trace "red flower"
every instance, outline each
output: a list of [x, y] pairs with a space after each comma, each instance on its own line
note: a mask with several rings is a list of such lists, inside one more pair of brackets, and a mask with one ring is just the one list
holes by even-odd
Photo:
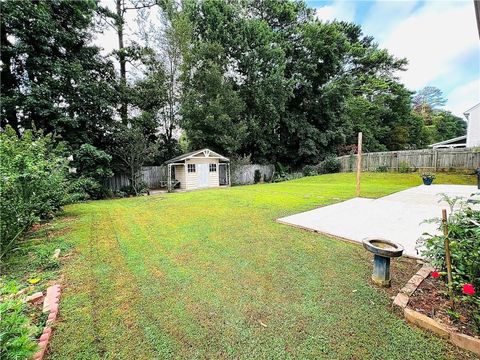
[[473, 285], [468, 283], [463, 285], [463, 293], [467, 295], [474, 295], [475, 293], [475, 289]]
[[436, 278], [435, 279], [440, 277], [440, 273], [438, 271], [435, 271], [431, 272], [431, 274], [432, 278]]

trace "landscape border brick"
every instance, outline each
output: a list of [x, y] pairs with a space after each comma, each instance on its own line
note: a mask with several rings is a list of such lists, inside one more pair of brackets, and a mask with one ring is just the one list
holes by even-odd
[[52, 325], [56, 320], [58, 315], [59, 309], [59, 303], [61, 292], [60, 285], [54, 285], [47, 288], [47, 293], [44, 300], [43, 307], [43, 312], [48, 313], [48, 317], [42, 335], [41, 335], [38, 343], [39, 349], [32, 359], [36, 360], [41, 360], [44, 358], [48, 345], [50, 339], [52, 334]]
[[439, 322], [427, 316], [408, 307], [408, 303], [411, 297], [418, 287], [429, 275], [434, 269], [430, 266], [425, 264], [420, 270], [418, 270], [396, 296], [393, 302], [393, 305], [403, 310], [403, 315], [407, 321], [422, 328], [432, 332], [448, 340], [455, 345], [461, 348], [472, 352], [480, 356], [480, 339], [467, 335], [459, 333], [443, 325]]

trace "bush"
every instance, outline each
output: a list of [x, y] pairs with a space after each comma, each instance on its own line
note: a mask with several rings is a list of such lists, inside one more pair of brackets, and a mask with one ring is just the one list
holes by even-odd
[[406, 173], [410, 172], [410, 167], [409, 163], [405, 162], [400, 162], [399, 166], [399, 170], [397, 170], [401, 173]]
[[339, 172], [341, 168], [341, 164], [339, 160], [336, 157], [332, 156], [327, 156], [323, 162], [319, 165], [319, 172], [323, 174], [333, 173], [337, 173]]
[[41, 132], [26, 130], [20, 139], [12, 128], [8, 126], [4, 132], [0, 133], [0, 175], [2, 179], [0, 191], [0, 238], [2, 249], [0, 255], [0, 259], [13, 247], [23, 232], [29, 228], [33, 223], [43, 219], [50, 219], [67, 199], [67, 159], [61, 155], [65, 148], [60, 144], [56, 144], [51, 135], [43, 136]]
[[71, 181], [68, 187], [67, 203], [71, 203], [93, 199], [105, 198], [106, 197], [111, 196], [111, 191], [107, 188], [94, 179], [89, 177], [85, 177], [80, 177]]
[[[472, 319], [474, 319], [477, 332], [480, 334], [480, 228], [478, 225], [480, 222], [480, 212], [464, 204], [459, 210], [455, 210], [450, 216], [448, 220], [448, 237], [450, 244], [453, 284], [453, 289], [457, 296], [457, 300], [465, 301], [473, 304], [473, 310]], [[429, 235], [417, 241], [419, 246], [424, 246], [425, 250], [421, 251], [422, 256], [425, 256], [431, 263], [435, 267], [444, 275], [446, 274], [445, 251], [445, 235]], [[472, 284], [476, 291], [475, 295], [466, 296], [462, 295], [462, 291], [465, 284]], [[444, 199], [450, 203], [452, 210], [459, 199], [450, 199], [446, 197]], [[439, 222], [439, 230], [441, 230], [441, 220], [435, 219], [431, 221]]]
[[262, 177], [261, 171], [258, 169], [257, 168], [254, 172], [254, 183], [256, 184], [260, 182]]
[[74, 161], [72, 165], [76, 167], [79, 176], [72, 185], [71, 189], [73, 193], [72, 195], [72, 199], [84, 200], [89, 199], [99, 199], [104, 198], [110, 195], [110, 191], [104, 184], [107, 178], [113, 176], [113, 173], [110, 167], [110, 163], [112, 159], [110, 155], [103, 151], [98, 149], [92, 145], [88, 144], [83, 144], [74, 154]]
[[377, 167], [376, 172], [388, 172], [389, 168], [387, 165], [381, 165]]
[[125, 186], [121, 188], [119, 193], [123, 194], [125, 196], [136, 196], [140, 195], [145, 194], [148, 192], [148, 188], [147, 184], [143, 182], [139, 182], [137, 186], [137, 188], [135, 188], [131, 185]]
[[312, 165], [306, 165], [302, 170], [303, 175], [306, 176], [314, 176], [318, 174], [316, 167]]
[[37, 345], [34, 339], [34, 337], [37, 332], [38, 328], [31, 324], [27, 309], [27, 305], [19, 299], [13, 298], [18, 289], [15, 283], [9, 282], [2, 283], [0, 289], [2, 300], [0, 304], [0, 327], [1, 331], [0, 342], [0, 358], [8, 360], [19, 359], [30, 359], [37, 349]]
[[288, 173], [289, 171], [287, 167], [278, 162], [275, 165], [275, 169], [276, 173], [280, 176], [282, 176]]
[[293, 173], [287, 174], [289, 173], [284, 173], [283, 175], [279, 175], [277, 174], [273, 181], [276, 182], [280, 182], [292, 180], [302, 178], [304, 174], [300, 173]]

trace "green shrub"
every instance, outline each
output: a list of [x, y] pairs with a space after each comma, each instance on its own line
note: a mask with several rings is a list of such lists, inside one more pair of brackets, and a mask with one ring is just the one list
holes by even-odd
[[303, 175], [306, 176], [314, 176], [318, 174], [317, 168], [315, 166], [311, 165], [306, 165], [302, 170]]
[[[457, 297], [457, 301], [465, 301], [473, 304], [472, 309], [472, 318], [475, 322], [476, 332], [480, 334], [480, 225], [480, 211], [476, 210], [464, 204], [457, 210], [453, 211], [448, 220], [448, 237], [450, 245], [453, 283], [453, 289]], [[419, 247], [423, 245], [425, 249], [421, 251], [422, 256], [426, 257], [436, 269], [438, 269], [444, 275], [446, 274], [445, 251], [445, 237], [441, 231], [438, 235], [428, 235], [418, 241]], [[476, 294], [472, 296], [466, 296], [462, 295], [462, 289], [465, 284], [472, 284], [476, 290]], [[453, 209], [458, 199], [451, 199], [444, 197]], [[431, 221], [439, 223], [439, 230], [442, 230], [440, 220], [435, 219]]]
[[43, 136], [41, 132], [25, 131], [20, 139], [11, 127], [7, 126], [4, 132], [0, 133], [0, 175], [2, 179], [0, 191], [0, 224], [1, 258], [11, 249], [24, 231], [37, 221], [51, 218], [54, 214], [67, 199], [67, 159], [62, 156], [64, 149], [62, 144], [56, 144], [51, 135]]
[[327, 156], [324, 161], [321, 162], [319, 166], [319, 172], [324, 174], [333, 173], [338, 173], [341, 168], [341, 164], [337, 157], [331, 156]]
[[278, 161], [275, 165], [275, 168], [276, 172], [283, 174], [288, 172], [288, 171], [287, 167], [282, 164], [279, 162]]
[[[0, 304], [0, 358], [7, 360], [30, 359], [37, 349], [37, 345], [34, 338], [35, 334], [38, 333], [38, 328], [32, 325], [27, 313], [26, 304], [22, 300], [5, 297]], [[2, 285], [2, 295], [9, 292]]]
[[90, 177], [84, 177], [82, 176], [76, 179], [72, 179], [68, 187], [67, 203], [71, 203], [93, 199], [99, 199], [111, 196], [112, 192], [102, 184], [94, 179]]
[[407, 173], [411, 171], [409, 163], [404, 161], [399, 163], [399, 170], [397, 170], [401, 173]]
[[377, 167], [376, 172], [388, 172], [389, 168], [387, 165], [381, 165]]
[[293, 173], [287, 174], [289, 173], [285, 173], [282, 175], [277, 175], [274, 179], [273, 181], [276, 182], [280, 182], [292, 180], [304, 177], [302, 173]]
[[256, 184], [260, 182], [262, 177], [261, 171], [258, 169], [257, 168], [254, 172], [254, 183]]
[[125, 197], [126, 196], [138, 196], [136, 195], [146, 194], [148, 191], [148, 187], [146, 183], [142, 182], [141, 181], [138, 185], [137, 189], [135, 190], [133, 186], [129, 185], [125, 186], [120, 189], [120, 193], [123, 193]]
[[75, 168], [79, 177], [75, 179], [76, 184], [72, 184], [71, 190], [72, 192], [72, 199], [76, 198], [80, 200], [93, 199], [99, 199], [107, 197], [111, 194], [110, 190], [104, 185], [106, 180], [113, 175], [110, 165], [112, 158], [109, 154], [89, 144], [83, 144], [74, 154], [74, 160], [72, 164]]

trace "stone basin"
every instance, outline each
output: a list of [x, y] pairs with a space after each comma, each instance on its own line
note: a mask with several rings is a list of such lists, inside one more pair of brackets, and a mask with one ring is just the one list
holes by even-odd
[[394, 243], [385, 239], [377, 238], [365, 238], [362, 242], [365, 249], [376, 255], [379, 255], [385, 257], [401, 257], [404, 249], [402, 245]]
[[390, 258], [403, 256], [402, 255], [404, 249], [402, 245], [394, 243], [385, 239], [377, 238], [367, 238], [362, 241], [364, 248], [374, 254], [374, 267], [372, 277], [372, 281], [376, 284], [384, 287], [388, 287], [391, 285], [390, 272]]

